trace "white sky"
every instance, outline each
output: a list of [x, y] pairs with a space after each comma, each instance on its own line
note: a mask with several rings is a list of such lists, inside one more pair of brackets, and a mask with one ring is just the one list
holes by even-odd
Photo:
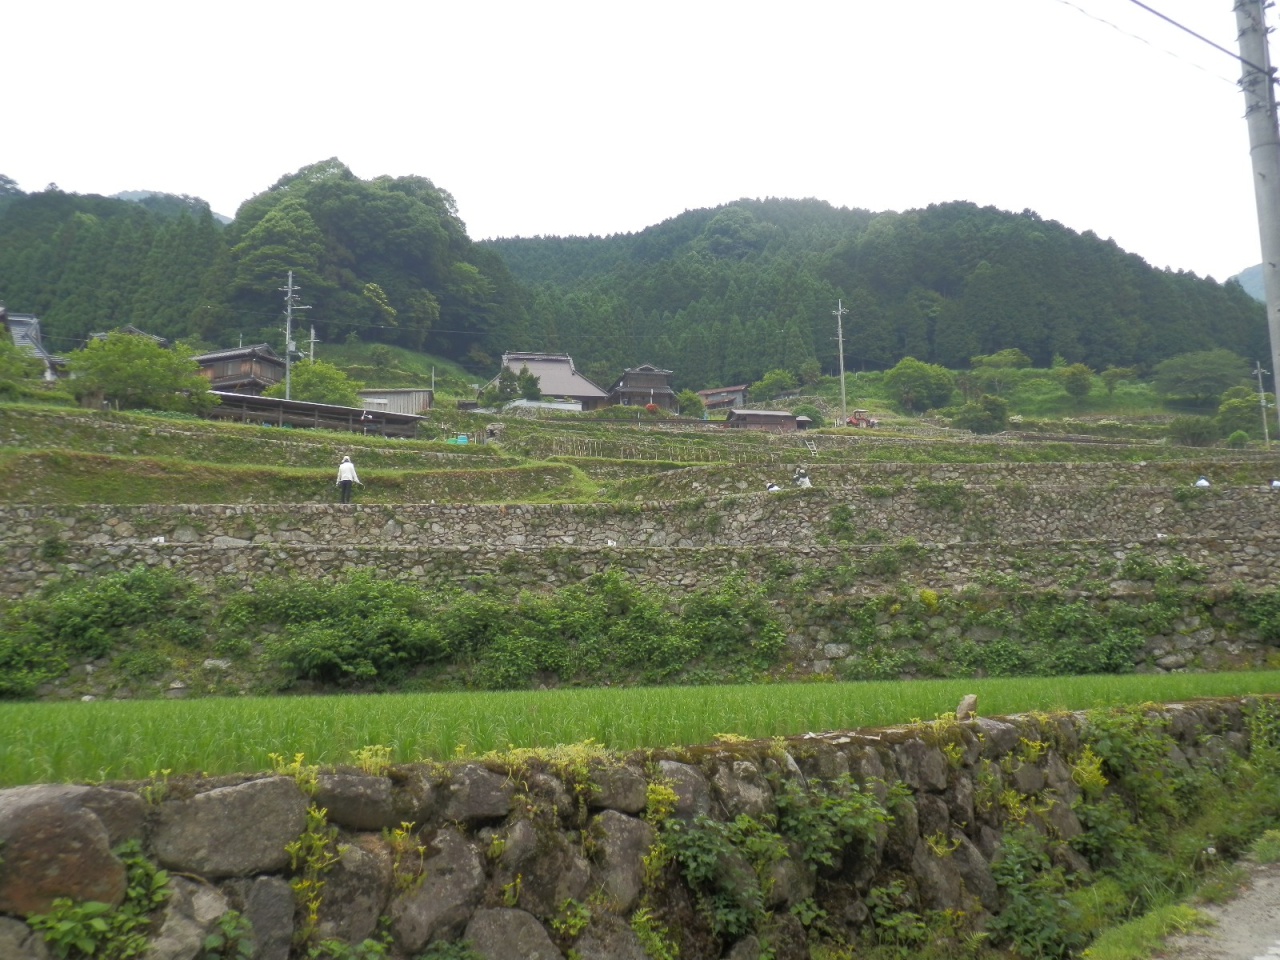
[[[901, 210], [954, 199], [1036, 212], [1081, 231], [1091, 229], [1155, 264], [1225, 278], [1261, 260], [1237, 63], [1125, 0], [735, 0], [440, 2], [228, 0], [217, 2], [12, 2], [0, 20], [5, 81], [0, 169], [30, 192], [54, 181], [65, 191], [108, 194], [138, 188], [199, 195], [225, 215], [284, 174], [336, 154], [359, 176], [422, 174], [453, 194], [472, 238], [636, 231], [684, 211], [750, 197], [816, 197], [842, 206]], [[1150, 5], [1233, 51], [1236, 47], [1232, 0], [1148, 0]], [[1145, 44], [1083, 14], [1076, 6], [1142, 37]]]

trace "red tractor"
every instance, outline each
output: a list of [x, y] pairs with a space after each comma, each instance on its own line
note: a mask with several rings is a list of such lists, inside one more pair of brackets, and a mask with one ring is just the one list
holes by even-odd
[[856, 409], [846, 420], [846, 424], [849, 426], [871, 428], [878, 426], [878, 420], [871, 417], [868, 410]]

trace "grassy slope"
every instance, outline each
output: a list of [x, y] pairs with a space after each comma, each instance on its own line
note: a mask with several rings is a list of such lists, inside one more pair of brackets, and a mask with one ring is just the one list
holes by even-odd
[[[112, 504], [337, 502], [334, 469], [205, 464], [169, 458], [128, 457], [64, 451], [24, 451], [9, 447], [0, 453], [0, 467], [6, 478], [0, 501], [23, 503], [103, 503]], [[372, 457], [357, 463], [363, 485], [357, 488], [357, 503], [489, 502], [540, 502], [582, 499], [586, 491], [576, 470], [568, 465], [532, 464], [493, 469], [379, 470]]]
[[369, 744], [390, 744], [397, 763], [520, 747], [545, 747], [588, 740], [615, 749], [706, 743], [725, 730], [754, 739], [816, 731], [899, 724], [948, 712], [966, 693], [977, 693], [982, 715], [1104, 707], [1124, 703], [1280, 692], [1280, 671], [1252, 673], [1141, 675], [1089, 677], [610, 689], [571, 689], [501, 693], [394, 694], [283, 698], [215, 698], [187, 701], [101, 701], [90, 703], [0, 703], [0, 728], [11, 733], [0, 741], [0, 786], [39, 781], [144, 777], [153, 771], [217, 773], [269, 769], [268, 753], [304, 754], [311, 763], [347, 762], [350, 751]]
[[432, 370], [434, 366], [436, 396], [440, 398], [475, 397], [469, 385], [486, 381], [492, 374], [472, 374], [453, 361], [395, 346], [383, 346], [392, 356], [391, 364], [379, 367], [370, 355], [376, 344], [357, 343], [322, 346], [318, 358], [336, 366], [353, 378], [372, 388], [415, 387], [430, 387], [432, 383]]

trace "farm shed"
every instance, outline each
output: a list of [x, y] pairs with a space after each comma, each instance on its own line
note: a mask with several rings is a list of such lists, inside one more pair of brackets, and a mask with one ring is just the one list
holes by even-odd
[[371, 411], [416, 414], [433, 408], [433, 391], [428, 388], [395, 388], [380, 390], [367, 389], [357, 391], [363, 408]]
[[732, 409], [725, 422], [726, 427], [764, 430], [782, 432], [793, 432], [798, 429], [796, 415], [786, 411], [769, 411]]
[[[224, 419], [267, 426], [339, 430], [411, 439], [416, 437], [418, 424], [425, 418], [410, 414], [367, 411], [360, 408], [256, 396], [215, 390], [211, 392], [222, 401], [208, 410], [204, 416], [211, 419]], [[372, 419], [361, 419], [371, 413]]]

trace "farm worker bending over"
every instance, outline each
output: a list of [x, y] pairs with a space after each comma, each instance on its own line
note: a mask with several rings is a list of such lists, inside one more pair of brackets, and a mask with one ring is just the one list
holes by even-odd
[[1196, 487], [1205, 488], [1211, 486], [1210, 481], [1206, 477], [1202, 475], [1195, 481], [1194, 486]]
[[341, 491], [341, 503], [346, 504], [351, 503], [351, 487], [353, 482], [358, 484], [363, 485], [359, 480], [349, 456], [344, 456], [339, 466], [336, 482]]

